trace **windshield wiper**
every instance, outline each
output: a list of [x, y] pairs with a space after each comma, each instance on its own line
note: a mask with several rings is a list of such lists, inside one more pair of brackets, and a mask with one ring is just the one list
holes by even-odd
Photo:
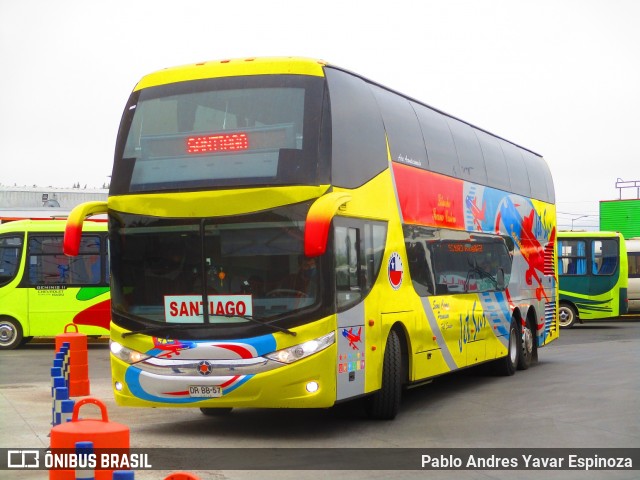
[[490, 281], [497, 287], [498, 283], [497, 279], [488, 272], [484, 270], [476, 265], [473, 265], [469, 271], [468, 270], [467, 277], [465, 283], [465, 292], [469, 292], [468, 288], [470, 281], [473, 277], [474, 273], [479, 275], [481, 279], [482, 278], [488, 279]]
[[[136, 334], [144, 333], [148, 333], [156, 331], [170, 331], [175, 330], [181, 328], [185, 329], [185, 324], [177, 323], [170, 324], [166, 323], [161, 325], [152, 325], [136, 330], [129, 331], [122, 334], [122, 338]], [[204, 323], [202, 324], [189, 325], [188, 328], [196, 328], [209, 327], [213, 324], [206, 324]]]
[[481, 268], [476, 266], [471, 270], [476, 273], [477, 273], [482, 277], [488, 279], [494, 283], [498, 283], [495, 277], [488, 272]]
[[267, 326], [275, 330], [283, 332], [293, 336], [297, 336], [297, 333], [286, 328], [275, 325], [270, 322], [265, 322], [258, 318], [254, 318], [253, 316], [231, 315], [226, 315], [227, 318], [237, 317], [245, 319], [257, 324]]
[[[167, 323], [160, 325], [152, 325], [136, 330], [129, 331], [122, 334], [122, 338], [137, 334], [154, 332], [155, 331], [172, 331], [177, 329], [210, 327], [215, 324], [210, 323], [194, 324], [187, 325], [180, 323], [174, 323], [172, 324]], [[297, 336], [297, 333], [285, 328], [250, 316], [230, 315], [214, 315], [217, 316], [222, 316], [229, 318], [238, 317], [252, 322], [261, 325], [268, 327], [274, 330], [283, 332], [293, 336]], [[140, 317], [134, 317], [137, 321]]]

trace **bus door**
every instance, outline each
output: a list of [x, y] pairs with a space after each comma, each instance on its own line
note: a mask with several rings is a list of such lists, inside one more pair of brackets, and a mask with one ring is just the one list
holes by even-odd
[[25, 275], [28, 288], [28, 300], [30, 313], [31, 335], [49, 335], [56, 331], [63, 332], [65, 324], [72, 323], [76, 314], [82, 309], [79, 303], [83, 300], [79, 293], [82, 288], [97, 286], [104, 283], [102, 278], [101, 237], [97, 235], [84, 235], [81, 244], [80, 255], [76, 257], [69, 257], [63, 254], [63, 233], [35, 233], [29, 234], [27, 242], [28, 248]]
[[365, 347], [364, 306], [360, 273], [361, 251], [360, 253], [361, 228], [346, 226], [346, 222], [337, 220], [342, 225], [336, 225], [334, 229], [334, 240], [336, 300], [338, 312], [337, 319], [338, 356], [337, 385], [337, 401], [365, 393]]
[[62, 253], [63, 234], [59, 233], [34, 233], [28, 235], [27, 244], [28, 249], [25, 270], [25, 280], [28, 287], [28, 304], [31, 329], [30, 334], [35, 336], [49, 334], [56, 331], [63, 332], [64, 326], [72, 320], [74, 303], [69, 297], [73, 294], [69, 289], [69, 258]]
[[[385, 222], [365, 221], [335, 217], [333, 232], [333, 248], [335, 272], [335, 297], [337, 312], [338, 364], [337, 369], [337, 401], [365, 393], [365, 371], [367, 367], [365, 333], [379, 335], [381, 327], [378, 302], [365, 300], [371, 290], [380, 271], [386, 238], [387, 226]], [[373, 320], [374, 326], [365, 326], [365, 318]], [[365, 304], [368, 309], [365, 313]]]

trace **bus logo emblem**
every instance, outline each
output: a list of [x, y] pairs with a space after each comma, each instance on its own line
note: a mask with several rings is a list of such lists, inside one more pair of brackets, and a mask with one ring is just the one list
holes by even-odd
[[197, 370], [200, 375], [205, 376], [209, 375], [212, 371], [212, 367], [210, 363], [207, 361], [202, 361], [198, 363], [198, 365]]
[[400, 256], [397, 252], [393, 252], [390, 257], [388, 263], [388, 275], [389, 281], [393, 289], [398, 290], [402, 284], [403, 276], [403, 265], [402, 260]]

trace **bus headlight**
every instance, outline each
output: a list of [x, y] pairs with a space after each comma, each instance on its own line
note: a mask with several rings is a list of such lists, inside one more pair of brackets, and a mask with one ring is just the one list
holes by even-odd
[[110, 350], [113, 355], [120, 359], [129, 364], [134, 364], [145, 360], [151, 356], [126, 347], [115, 341], [110, 341]]
[[325, 349], [335, 343], [335, 331], [313, 340], [309, 341], [267, 354], [265, 357], [281, 363], [289, 364], [309, 356]]

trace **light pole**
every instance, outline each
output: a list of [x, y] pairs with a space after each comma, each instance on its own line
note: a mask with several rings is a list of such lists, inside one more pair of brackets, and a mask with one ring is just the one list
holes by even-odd
[[572, 218], [571, 223], [571, 231], [573, 231], [574, 221], [579, 219], [582, 218], [592, 216], [590, 215], [582, 215], [575, 218]]

